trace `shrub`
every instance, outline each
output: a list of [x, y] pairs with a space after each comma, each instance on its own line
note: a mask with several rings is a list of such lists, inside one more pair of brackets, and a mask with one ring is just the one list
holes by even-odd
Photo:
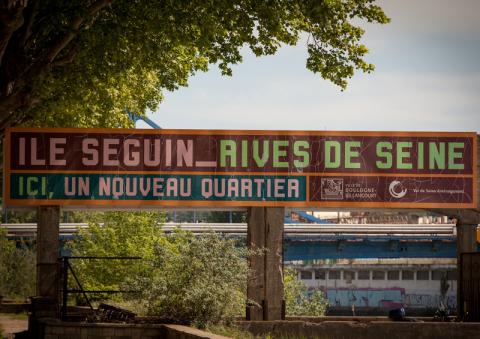
[[145, 276], [140, 276], [132, 280], [131, 287], [142, 291], [140, 297], [144, 300], [147, 314], [161, 316], [162, 320], [167, 322], [195, 324], [201, 328], [208, 324], [231, 320], [244, 312], [245, 304], [246, 281], [248, 266], [245, 258], [247, 251], [241, 248], [237, 248], [234, 241], [220, 238], [217, 234], [211, 233], [199, 237], [187, 232], [177, 231], [168, 237], [169, 246], [156, 245], [154, 258], [151, 264], [152, 270]]
[[[248, 256], [256, 254], [239, 245], [237, 241], [226, 239], [214, 233], [196, 236], [189, 232], [178, 230], [169, 235], [165, 235], [159, 226], [160, 216], [155, 213], [115, 213], [105, 213], [103, 226], [98, 222], [91, 224], [89, 229], [82, 231], [77, 239], [70, 246], [73, 254], [81, 256], [140, 256], [144, 259], [140, 261], [102, 261], [88, 260], [75, 262], [73, 265], [85, 289], [123, 289], [137, 292], [133, 294], [118, 295], [115, 299], [123, 305], [134, 304], [134, 311], [159, 317], [158, 321], [188, 324], [194, 324], [201, 327], [222, 322], [228, 323], [237, 316], [244, 314], [245, 308], [248, 267], [247, 260]], [[285, 280], [285, 294], [287, 305], [287, 315], [323, 315], [327, 304], [321, 292], [308, 293], [306, 286], [295, 278], [295, 272], [291, 269], [286, 269]], [[112, 297], [97, 294], [96, 299]]]
[[36, 257], [35, 250], [20, 243], [17, 245], [15, 241], [7, 239], [5, 230], [0, 228], [0, 295], [7, 298], [23, 300], [35, 294], [36, 268]]
[[286, 315], [293, 316], [324, 316], [328, 305], [328, 301], [322, 292], [317, 290], [313, 291], [309, 291], [305, 283], [297, 279], [297, 273], [295, 269], [289, 267], [285, 267], [284, 272], [284, 288], [286, 308]]
[[[158, 316], [164, 321], [189, 324], [194, 323], [204, 327], [207, 323], [216, 323], [222, 320], [231, 319], [244, 311], [245, 303], [246, 279], [248, 267], [246, 260], [247, 251], [243, 248], [237, 248], [235, 241], [223, 239], [214, 233], [196, 237], [191, 233], [178, 230], [170, 235], [165, 235], [159, 226], [160, 215], [153, 213], [116, 213], [105, 213], [103, 225], [99, 222], [91, 223], [89, 229], [81, 231], [79, 237], [68, 245], [74, 256], [142, 256], [142, 261], [126, 261], [76, 260], [72, 265], [85, 289], [97, 290], [108, 289], [137, 291], [136, 295], [116, 295], [115, 301], [129, 301], [135, 304], [135, 311]], [[98, 294], [93, 297], [98, 300], [112, 297], [107, 295]]]
[[[86, 290], [120, 290], [127, 279], [149, 269], [147, 261], [153, 258], [153, 250], [155, 245], [166, 241], [160, 225], [163, 221], [163, 214], [148, 212], [108, 212], [94, 218], [94, 221], [89, 223], [89, 229], [80, 229], [78, 235], [74, 241], [70, 241], [67, 246], [72, 256], [117, 257], [141, 257], [141, 260], [112, 260], [90, 259], [77, 259], [71, 260], [71, 266], [77, 275], [82, 286]], [[123, 296], [119, 294], [114, 295], [98, 294], [88, 294], [92, 300], [102, 300], [107, 299], [122, 300]], [[78, 296], [77, 302], [82, 302], [82, 297]], [[69, 278], [70, 283], [74, 285], [74, 280]]]

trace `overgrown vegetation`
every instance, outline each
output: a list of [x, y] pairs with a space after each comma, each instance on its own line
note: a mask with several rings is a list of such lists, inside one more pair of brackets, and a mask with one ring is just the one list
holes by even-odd
[[[121, 290], [127, 279], [141, 274], [149, 269], [148, 263], [153, 259], [155, 246], [168, 243], [159, 225], [164, 221], [164, 214], [149, 212], [132, 212], [128, 213], [116, 212], [91, 215], [88, 229], [80, 229], [76, 240], [70, 242], [66, 245], [72, 256], [119, 257], [141, 257], [143, 260], [72, 260], [71, 264], [78, 276], [83, 288], [87, 290]], [[90, 295], [94, 299], [103, 299], [109, 297], [118, 300], [122, 300], [122, 295]], [[79, 296], [79, 301], [84, 300]]]
[[178, 231], [168, 237], [168, 246], [156, 245], [155, 250], [155, 255], [147, 275], [140, 275], [131, 281], [131, 286], [141, 291], [138, 297], [145, 303], [147, 314], [160, 316], [163, 321], [178, 323], [192, 323], [202, 328], [209, 323], [218, 323], [222, 321], [231, 322], [235, 316], [241, 315], [245, 309], [245, 294], [247, 282], [247, 273], [248, 267], [245, 259], [248, 254], [246, 249], [236, 247], [233, 240], [221, 239], [217, 234], [211, 233], [197, 237], [188, 232]]
[[324, 316], [328, 306], [328, 301], [322, 292], [317, 290], [313, 291], [309, 291], [306, 285], [303, 281], [297, 279], [297, 273], [295, 269], [288, 267], [284, 268], [284, 288], [286, 308], [286, 316]]
[[[143, 259], [139, 261], [122, 260], [116, 261], [78, 260], [73, 265], [85, 289], [122, 289], [138, 292], [115, 297], [117, 301], [123, 300], [135, 305], [135, 311], [142, 311], [146, 314], [159, 316], [163, 321], [181, 323], [196, 324], [202, 328], [208, 323], [216, 323], [222, 320], [230, 320], [244, 311], [247, 270], [246, 258], [247, 252], [244, 248], [236, 247], [234, 240], [226, 240], [213, 233], [200, 237], [179, 230], [168, 236], [164, 234], [159, 224], [164, 216], [155, 213], [115, 213], [106, 213], [103, 226], [94, 222], [87, 231], [81, 231], [79, 238], [69, 245], [73, 255], [94, 256], [139, 256]], [[97, 295], [97, 299], [107, 296]]]
[[[214, 232], [203, 236], [195, 236], [191, 233], [179, 230], [167, 236], [161, 229], [165, 214], [149, 212], [110, 212], [90, 215], [90, 228], [80, 230], [77, 238], [66, 245], [73, 256], [139, 257], [143, 260], [72, 260], [72, 265], [84, 289], [89, 290], [127, 290], [134, 293], [88, 295], [95, 301], [107, 300], [141, 314], [158, 316], [160, 321], [191, 324], [202, 327], [221, 323], [228, 326], [235, 317], [244, 315], [248, 271], [247, 256], [260, 254], [250, 252], [237, 240], [223, 238]], [[10, 298], [23, 299], [34, 294], [35, 270], [35, 251], [25, 246], [16, 246], [16, 242], [6, 238], [5, 230], [0, 230], [0, 295]], [[296, 279], [296, 271], [286, 267], [284, 279], [287, 315], [305, 315], [318, 316], [324, 314], [327, 304], [321, 292], [310, 292], [304, 283]], [[79, 295], [75, 295], [78, 299], [70, 301], [81, 304], [86, 301]], [[73, 277], [68, 280], [74, 284]]]
[[35, 250], [21, 243], [17, 245], [15, 241], [7, 240], [5, 229], [0, 229], [0, 296], [11, 299], [23, 300], [27, 297], [34, 295], [35, 291], [35, 277], [36, 259]]
[[[82, 230], [77, 240], [69, 245], [73, 255], [94, 256], [142, 256], [142, 261], [103, 261], [87, 260], [75, 262], [73, 266], [86, 289], [121, 289], [138, 292], [115, 296], [115, 300], [137, 312], [158, 316], [162, 321], [169, 322], [193, 324], [201, 327], [222, 322], [228, 324], [237, 316], [244, 315], [246, 298], [246, 289], [248, 272], [247, 257], [259, 253], [252, 253], [233, 239], [225, 239], [213, 232], [203, 236], [195, 236], [191, 233], [179, 230], [169, 235], [164, 234], [159, 225], [164, 217], [157, 213], [105, 213], [103, 227], [97, 221], [91, 224], [89, 230]], [[324, 314], [327, 304], [321, 292], [310, 293], [304, 284], [296, 279], [296, 272], [292, 269], [287, 269], [285, 276], [285, 295], [288, 315], [309, 315], [316, 316]], [[97, 300], [109, 296], [103, 295], [96, 295]]]

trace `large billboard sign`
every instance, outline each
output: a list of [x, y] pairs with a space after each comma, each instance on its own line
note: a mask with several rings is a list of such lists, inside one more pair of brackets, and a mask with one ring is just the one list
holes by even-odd
[[14, 129], [6, 130], [4, 171], [5, 179], [4, 203], [8, 206], [60, 205], [73, 207], [96, 206], [105, 208], [199, 206], [221, 207], [258, 206], [282, 206], [308, 208], [476, 208], [477, 138], [475, 133], [275, 131], [201, 130], [76, 129]]

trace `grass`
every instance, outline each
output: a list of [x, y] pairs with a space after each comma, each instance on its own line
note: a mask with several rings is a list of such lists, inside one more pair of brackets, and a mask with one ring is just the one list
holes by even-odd
[[205, 330], [212, 333], [236, 339], [254, 339], [257, 338], [247, 331], [245, 331], [234, 326], [218, 325], [209, 325]]
[[22, 312], [18, 313], [0, 313], [1, 316], [5, 316], [10, 318], [22, 320], [27, 320], [28, 318], [28, 314], [25, 312]]
[[235, 326], [217, 325], [211, 325], [204, 330], [212, 333], [236, 339], [305, 339], [308, 337], [296, 335], [282, 334], [279, 335], [267, 334], [260, 336], [255, 336], [250, 333], [239, 328]]

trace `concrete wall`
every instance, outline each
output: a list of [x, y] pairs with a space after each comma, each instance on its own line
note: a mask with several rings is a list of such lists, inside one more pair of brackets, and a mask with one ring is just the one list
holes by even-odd
[[38, 336], [41, 339], [69, 339], [73, 338], [80, 339], [150, 339], [158, 338], [165, 339], [196, 339], [200, 338], [209, 339], [224, 339], [225, 337], [213, 334], [186, 326], [178, 325], [172, 325], [132, 324], [100, 323], [82, 323], [62, 322], [55, 320], [42, 320]]
[[262, 322], [254, 321], [252, 322], [238, 322], [239, 327], [250, 332], [255, 335], [260, 335], [270, 333], [273, 338], [281, 337], [294, 338], [348, 339], [352, 338], [359, 339], [404, 339], [408, 338], [425, 339], [479, 338], [480, 328], [480, 323], [450, 323], [392, 322], [388, 321], [368, 322], [342, 321], [326, 321], [317, 323], [297, 321], [266, 321]]
[[0, 313], [17, 313], [26, 312], [30, 311], [30, 303], [23, 303], [5, 302], [1, 303], [0, 301]]

